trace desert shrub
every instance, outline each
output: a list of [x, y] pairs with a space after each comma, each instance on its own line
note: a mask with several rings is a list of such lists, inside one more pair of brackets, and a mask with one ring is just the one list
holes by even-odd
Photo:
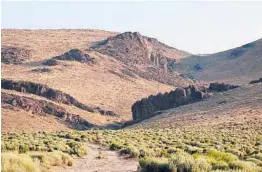
[[212, 169], [217, 170], [229, 170], [230, 168], [229, 169], [229, 164], [223, 161], [213, 161], [211, 162], [212, 168]]
[[231, 163], [237, 160], [238, 160], [237, 156], [234, 155], [230, 153], [221, 152], [214, 149], [210, 149], [207, 154], [208, 160], [212, 165], [213, 167], [213, 169], [223, 169], [221, 170], [229, 169], [229, 163]]
[[179, 150], [175, 148], [174, 148], [170, 148], [167, 150], [168, 154], [174, 154]]
[[1, 162], [2, 172], [39, 172], [41, 171], [38, 163], [33, 161], [33, 159], [28, 156], [24, 154], [18, 154], [7, 152], [9, 153], [5, 152], [7, 153], [2, 153], [1, 158], [2, 158]]
[[72, 155], [78, 155], [76, 156], [81, 157], [87, 154], [87, 149], [82, 143], [78, 143], [74, 141], [71, 141], [66, 144], [70, 147], [69, 154]]
[[243, 170], [247, 172], [257, 172], [259, 171], [259, 167], [254, 163], [253, 162], [239, 161], [233, 161], [235, 162], [231, 162], [229, 165], [230, 169], [239, 170]]
[[252, 155], [252, 157], [262, 161], [262, 153], [258, 153], [260, 154], [256, 154]]
[[118, 150], [122, 148], [122, 144], [121, 143], [116, 141], [112, 141], [112, 142], [109, 147], [111, 151], [112, 150]]
[[120, 150], [120, 154], [123, 155], [123, 154], [127, 154], [131, 157], [129, 158], [138, 158], [140, 155], [140, 151], [136, 148], [132, 146], [127, 146], [129, 147], [124, 147]]
[[193, 156], [187, 153], [183, 152], [178, 152], [177, 154], [173, 155], [170, 161], [171, 166], [177, 171], [183, 171], [190, 172], [195, 171], [202, 172], [206, 172], [211, 170], [211, 166], [204, 157], [198, 157], [195, 159], [194, 160]]
[[163, 158], [157, 158], [151, 157], [148, 157], [140, 159], [139, 163], [140, 167], [139, 167], [141, 172], [172, 172], [173, 170], [171, 166], [169, 165], [168, 160], [169, 159]]
[[23, 153], [25, 153], [29, 151], [29, 149], [28, 145], [19, 145], [19, 149], [18, 150], [20, 154]]
[[193, 171], [200, 172], [206, 172], [211, 171], [212, 167], [211, 164], [208, 163], [206, 158], [202, 157], [198, 157], [200, 158], [195, 159], [195, 161], [193, 165]]
[[57, 151], [53, 152], [49, 152], [47, 153], [41, 152], [33, 152], [28, 154], [34, 159], [38, 159], [43, 165], [48, 167], [53, 166], [60, 166], [64, 165], [68, 166], [72, 166], [73, 162], [73, 160], [71, 156], [67, 154]]

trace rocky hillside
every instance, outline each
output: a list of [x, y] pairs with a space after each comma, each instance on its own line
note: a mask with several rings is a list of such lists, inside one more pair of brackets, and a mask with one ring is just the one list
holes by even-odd
[[[169, 66], [179, 59], [187, 55], [187, 53], [177, 50], [159, 42], [152, 38], [148, 38], [136, 33], [129, 33], [119, 34], [115, 32], [110, 32], [98, 30], [12, 30], [4, 29], [2, 32], [2, 47], [9, 47], [9, 49], [2, 49], [2, 53], [5, 54], [5, 58], [8, 63], [2, 62], [2, 78], [10, 81], [13, 83], [23, 83], [29, 87], [22, 91], [6, 88], [1, 91], [15, 96], [32, 98], [38, 101], [44, 100], [65, 108], [66, 112], [78, 115], [82, 118], [95, 125], [106, 125], [131, 119], [131, 107], [134, 102], [144, 97], [161, 92], [171, 91], [174, 86], [187, 86], [193, 83], [191, 80], [181, 77], [179, 73], [171, 71]], [[9, 131], [22, 129], [26, 130], [30, 129], [30, 125], [36, 129], [43, 130], [51, 125], [43, 121], [44, 117], [32, 114], [19, 106], [14, 108], [2, 108], [4, 129]], [[42, 85], [48, 86], [43, 88], [54, 90], [57, 93], [62, 93], [62, 97], [69, 97], [70, 100], [77, 100], [77, 102], [73, 101], [63, 102], [43, 96], [45, 92], [33, 92], [28, 90], [32, 89], [39, 88]], [[47, 121], [48, 118], [58, 128], [50, 128], [50, 130], [60, 128], [64, 123], [62, 122], [57, 125], [56, 116], [45, 115]], [[124, 60], [122, 60], [115, 55], [109, 54], [110, 50], [114, 50]], [[133, 57], [135, 52], [145, 53], [145, 56]], [[130, 48], [131, 55], [123, 51], [123, 47]], [[135, 63], [135, 58], [142, 59], [141, 64]], [[122, 37], [125, 40], [122, 48], [116, 49], [123, 42]], [[114, 47], [110, 49], [109, 42], [111, 42]], [[91, 108], [94, 112], [85, 110]], [[22, 123], [28, 123], [28, 125], [19, 125]], [[107, 39], [106, 43], [102, 41]], [[16, 114], [20, 114], [19, 118]], [[27, 53], [21, 50], [26, 50]]]
[[187, 79], [181, 78], [180, 74], [174, 71], [173, 67], [177, 62], [180, 59], [190, 55], [189, 53], [170, 47], [164, 44], [153, 38], [146, 37], [141, 35], [137, 32], [125, 32], [98, 42], [91, 46], [90, 49], [97, 51], [103, 54], [108, 55], [123, 63], [127, 65], [127, 69], [142, 77], [150, 80], [152, 79], [162, 83], [174, 85], [178, 85], [180, 80]]
[[148, 119], [142, 121], [130, 127], [133, 128], [177, 128], [185, 126], [196, 126], [201, 128], [206, 126], [208, 127], [221, 126], [219, 131], [223, 130], [225, 126], [241, 126], [245, 124], [252, 127], [253, 124], [260, 125], [261, 127], [262, 115], [261, 117], [262, 109], [261, 105], [262, 103], [262, 83], [255, 83], [253, 84], [248, 84], [244, 86], [224, 92], [214, 92], [212, 96], [206, 99], [192, 103], [165, 110], [160, 111], [154, 116]]
[[239, 86], [221, 83], [211, 83], [208, 88], [204, 87], [205, 86], [200, 87], [196, 86], [190, 86], [183, 88], [177, 88], [173, 91], [164, 94], [152, 95], [147, 98], [144, 98], [132, 105], [132, 113], [133, 119], [134, 121], [138, 121], [163, 113], [160, 111], [170, 109], [178, 107], [184, 105], [189, 104], [206, 99], [210, 98], [212, 94], [212, 92], [221, 92], [230, 90], [236, 88], [240, 87]]
[[210, 82], [219, 80], [220, 81], [235, 83], [240, 84], [248, 83], [250, 80], [259, 78], [262, 74], [262, 39], [246, 44], [236, 48], [221, 52], [209, 55], [197, 56], [192, 56], [187, 58], [181, 59], [180, 63], [175, 66], [175, 70], [176, 70], [186, 75], [191, 78], [198, 80], [206, 81]]

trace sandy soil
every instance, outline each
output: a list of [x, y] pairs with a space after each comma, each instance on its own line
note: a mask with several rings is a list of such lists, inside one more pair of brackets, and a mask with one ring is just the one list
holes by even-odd
[[[79, 159], [77, 159], [72, 167], [60, 167], [53, 170], [53, 172], [133, 172], [137, 171], [138, 165], [138, 161], [134, 159], [130, 159], [126, 157], [120, 156], [119, 156], [117, 152], [108, 150], [103, 148], [101, 148], [97, 145], [89, 144], [87, 144], [88, 150], [88, 155]], [[98, 159], [99, 151], [104, 155], [105, 155], [105, 159]]]

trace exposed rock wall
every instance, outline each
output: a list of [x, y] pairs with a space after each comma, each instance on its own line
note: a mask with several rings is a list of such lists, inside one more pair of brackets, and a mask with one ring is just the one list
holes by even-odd
[[64, 93], [61, 91], [53, 89], [43, 84], [39, 84], [31, 82], [21, 81], [15, 81], [2, 79], [1, 82], [1, 87], [4, 89], [13, 90], [26, 93], [29, 93], [44, 97], [53, 101], [65, 104], [70, 104], [75, 106], [83, 110], [90, 112], [97, 112], [101, 114], [102, 115], [106, 115], [118, 117], [119, 115], [111, 111], [104, 110], [98, 107], [90, 107], [86, 105], [85, 105], [78, 101], [73, 97], [68, 94]]
[[188, 86], [190, 87], [182, 88], [178, 88], [175, 90], [168, 93], [155, 95], [155, 96], [152, 95], [147, 98], [143, 98], [142, 100], [136, 102], [132, 107], [132, 114], [133, 120], [139, 120], [148, 118], [155, 115], [154, 113], [158, 111], [164, 110], [176, 107], [185, 104], [196, 101], [202, 100], [204, 97], [204, 93], [194, 86]]
[[216, 91], [218, 92], [227, 91], [231, 89], [237, 88], [240, 86], [228, 84], [222, 83], [210, 83], [209, 87], [209, 91]]
[[249, 84], [261, 83], [260, 82], [262, 83], [262, 78], [261, 78], [257, 80], [252, 80]]
[[175, 90], [168, 93], [153, 95], [150, 96], [134, 103], [132, 107], [132, 114], [133, 120], [142, 120], [153, 116], [158, 114], [159, 111], [177, 107], [181, 105], [183, 105], [199, 101], [210, 96], [210, 95], [209, 91], [216, 92], [226, 91], [232, 89], [239, 87], [239, 86], [221, 83], [211, 83], [209, 87], [210, 88], [207, 88], [203, 86], [201, 87], [191, 86], [183, 88], [176, 88]]
[[2, 93], [1, 95], [1, 99], [2, 107], [5, 107], [5, 105], [9, 105], [28, 111], [32, 112], [34, 114], [45, 115], [47, 114], [55, 116], [59, 118], [64, 121], [68, 122], [73, 128], [78, 129], [85, 129], [95, 126], [82, 118], [78, 115], [66, 112], [66, 110], [62, 107], [61, 107], [49, 102], [26, 97], [14, 95], [12, 94]]

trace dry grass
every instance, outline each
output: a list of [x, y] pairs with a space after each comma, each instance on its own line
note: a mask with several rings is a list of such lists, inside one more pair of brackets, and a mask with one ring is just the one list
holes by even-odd
[[51, 116], [45, 116], [33, 115], [32, 113], [17, 109], [15, 110], [2, 108], [1, 110], [2, 126], [2, 131], [9, 132], [21, 132], [28, 131], [26, 132], [45, 131], [69, 130], [69, 128], [64, 124], [59, 122], [55, 117]]
[[[10, 109], [2, 108], [2, 121], [4, 121], [2, 127], [3, 131], [7, 132], [12, 131], [29, 131], [27, 132], [36, 131], [49, 131], [66, 130], [71, 129], [67, 127], [65, 122], [53, 116], [48, 115], [46, 116], [42, 116], [38, 114], [33, 114], [30, 112], [16, 108], [15, 109], [15, 110]], [[53, 103], [66, 109], [67, 112], [75, 113], [79, 115], [83, 118], [90, 122], [90, 123], [98, 125], [105, 125], [109, 123], [116, 122], [120, 122], [121, 118], [114, 117], [108, 116], [103, 116], [98, 113], [91, 113], [78, 108], [77, 107], [59, 103], [48, 100], [48, 99], [31, 94], [25, 94], [23, 93], [10, 90], [4, 90], [4, 89], [0, 92], [2, 92], [35, 99], [40, 100], [42, 100]], [[24, 116], [26, 115], [27, 117]]]
[[99, 30], [90, 30], [86, 29], [72, 30], [68, 29], [62, 30], [16, 30], [2, 29], [2, 45], [17, 46], [33, 50], [33, 56], [32, 61], [37, 61], [49, 58], [53, 56], [59, 55], [69, 50], [74, 48], [85, 49], [89, 46], [91, 42], [96, 41], [102, 40], [110, 36], [113, 36], [117, 34], [116, 32], [110, 32]]
[[[104, 109], [113, 111], [121, 115], [121, 120], [127, 120], [131, 119], [131, 105], [137, 100], [159, 92], [163, 92], [170, 91], [173, 87], [153, 81], [149, 81], [139, 77], [132, 77], [121, 72], [125, 67], [113, 58], [101, 54], [96, 52], [89, 52], [91, 56], [95, 58], [98, 63], [91, 65], [83, 64], [76, 62], [60, 62], [60, 65], [51, 67], [50, 66], [51, 72], [41, 73], [31, 72], [31, 70], [42, 67], [41, 60], [49, 59], [54, 56], [59, 55], [73, 48], [78, 48], [83, 50], [87, 49], [91, 42], [104, 39], [109, 36], [115, 35], [116, 33], [102, 31], [88, 30], [2, 30], [2, 45], [9, 45], [25, 47], [29, 49], [33, 50], [33, 56], [31, 61], [23, 65], [8, 65], [2, 64], [2, 78], [17, 80], [23, 80], [46, 84], [52, 88], [60, 90], [71, 95], [81, 102], [90, 106], [98, 106]], [[99, 122], [100, 119], [96, 121], [98, 124], [114, 122], [116, 119], [108, 118]], [[72, 109], [72, 112], [79, 113], [79, 110]], [[4, 119], [2, 123], [6, 123]], [[109, 71], [114, 71], [113, 73]]]
[[[181, 64], [177, 66], [177, 70], [182, 73], [187, 74], [194, 77], [196, 80], [200, 80], [209, 82], [216, 81], [221, 81], [229, 83], [241, 84], [245, 84], [250, 82], [250, 81], [261, 77], [262, 73], [262, 60], [261, 55], [262, 51], [262, 39], [261, 39], [249, 44], [253, 45], [247, 49], [239, 48], [233, 49], [205, 56], [194, 56], [187, 58], [181, 59]], [[203, 69], [199, 71], [194, 70], [193, 66], [196, 64], [200, 64]], [[232, 52], [239, 52], [239, 55], [235, 56], [232, 56]]]

